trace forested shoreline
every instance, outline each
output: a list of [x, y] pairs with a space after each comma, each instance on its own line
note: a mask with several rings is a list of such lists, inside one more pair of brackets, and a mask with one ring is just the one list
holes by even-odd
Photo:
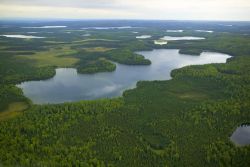
[[[126, 31], [108, 32], [98, 34], [91, 38], [104, 37], [113, 38], [122, 42], [105, 41], [93, 42], [83, 42], [72, 45], [77, 39], [63, 39], [70, 44], [54, 44], [50, 46], [42, 42], [38, 42], [28, 49], [23, 47], [35, 41], [12, 42], [16, 45], [8, 49], [10, 41], [6, 40], [1, 42], [5, 47], [0, 50], [0, 111], [4, 111], [11, 104], [15, 102], [24, 102], [29, 107], [15, 116], [0, 120], [0, 166], [91, 166], [176, 166], [247, 167], [250, 163], [250, 146], [238, 147], [231, 142], [229, 137], [237, 127], [250, 121], [250, 37], [234, 32], [203, 35], [207, 40], [196, 42], [179, 41], [169, 43], [165, 46], [156, 46], [151, 41], [165, 34], [159, 29], [142, 30], [153, 35], [152, 39], [142, 40], [132, 39]], [[112, 71], [116, 68], [110, 61], [131, 65], [136, 64], [149, 65], [150, 62], [134, 52], [141, 50], [149, 50], [158, 48], [174, 48], [185, 54], [198, 54], [202, 51], [217, 51], [233, 55], [225, 64], [213, 64], [189, 66], [174, 70], [171, 72], [172, 79], [167, 81], [139, 81], [135, 89], [125, 91], [122, 97], [118, 98], [76, 102], [60, 104], [34, 105], [30, 100], [23, 96], [21, 89], [17, 88], [15, 84], [29, 80], [39, 80], [49, 78], [55, 75], [55, 67], [76, 67], [79, 73], [93, 73], [101, 71]], [[45, 56], [50, 54], [46, 52], [47, 47], [59, 47], [63, 48], [60, 54], [45, 61], [33, 52], [38, 52]], [[90, 51], [82, 50], [73, 51], [77, 48], [86, 48], [90, 47], [95, 48]], [[111, 48], [100, 52], [99, 46]], [[21, 50], [13, 52], [14, 48], [22, 48]], [[182, 35], [193, 34], [188, 31]], [[32, 52], [30, 56], [27, 51]], [[120, 40], [117, 34], [121, 35]], [[113, 33], [117, 35], [109, 35]]]

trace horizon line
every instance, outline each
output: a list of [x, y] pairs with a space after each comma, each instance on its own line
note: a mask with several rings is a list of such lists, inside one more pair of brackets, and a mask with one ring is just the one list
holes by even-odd
[[1, 18], [0, 16], [0, 21], [174, 21], [176, 22], [181, 21], [179, 22], [185, 21], [190, 22], [188, 21], [195, 22], [250, 22], [250, 20], [222, 20], [204, 19], [183, 19], [143, 19], [137, 18], [133, 19], [129, 18], [93, 18], [89, 19], [85, 18], [38, 18], [18, 17], [7, 17]]

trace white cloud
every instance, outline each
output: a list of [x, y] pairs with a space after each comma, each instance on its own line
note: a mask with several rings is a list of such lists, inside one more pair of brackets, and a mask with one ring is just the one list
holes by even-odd
[[14, 5], [8, 6], [10, 5], [0, 5], [0, 16], [5, 17], [24, 17], [28, 18], [32, 17], [49, 18], [91, 18], [89, 19], [96, 18], [112, 18], [112, 16], [116, 16], [116, 18], [128, 16], [128, 17], [132, 17], [132, 13], [130, 13], [119, 11], [113, 10], [99, 9], [83, 8], [63, 7], [59, 7], [39, 6], [30, 6]]
[[84, 19], [99, 18], [105, 18], [109, 19], [113, 18], [152, 19], [191, 19], [198, 20], [196, 19], [223, 20], [250, 20], [250, 0], [153, 0], [111, 0], [21, 0], [1, 0], [0, 5], [0, 17], [36, 17], [49, 18], [53, 17], [60, 18], [80, 18]]

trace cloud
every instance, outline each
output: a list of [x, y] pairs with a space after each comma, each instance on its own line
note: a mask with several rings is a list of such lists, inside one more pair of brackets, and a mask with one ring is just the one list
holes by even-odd
[[113, 18], [114, 15], [116, 19], [117, 18], [132, 17], [133, 17], [133, 12], [129, 13], [121, 11], [113, 10], [100, 9], [90, 8], [83, 8], [63, 7], [39, 6], [31, 6], [11, 5], [12, 6], [6, 5], [0, 5], [0, 16], [3, 18], [16, 18], [20, 17], [27, 18], [64, 18], [68, 19], [73, 18], [80, 19], [84, 18], [86, 19], [103, 18], [101, 19], [108, 18]]
[[1, 0], [1, 4], [10, 5], [36, 6], [55, 7], [64, 7], [81, 8], [90, 8], [94, 9], [103, 8], [120, 8], [119, 4], [117, 0]]
[[51, 17], [64, 18], [81, 18], [86, 19], [91, 18], [111, 18], [156, 19], [191, 19], [198, 20], [196, 19], [225, 20], [250, 20], [250, 0], [153, 0], [111, 0], [1, 0], [0, 5], [0, 16], [3, 17], [16, 17], [14, 16], [26, 17], [30, 16], [47, 18]]

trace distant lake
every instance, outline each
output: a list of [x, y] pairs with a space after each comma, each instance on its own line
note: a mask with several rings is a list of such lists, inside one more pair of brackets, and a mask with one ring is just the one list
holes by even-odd
[[165, 36], [162, 38], [161, 39], [168, 41], [184, 40], [203, 40], [206, 38], [202, 37], [197, 37], [189, 36], [177, 37], [169, 36]]
[[126, 29], [139, 28], [137, 27], [125, 26], [122, 26], [118, 27], [85, 27], [80, 29], [86, 30], [91, 29], [99, 30], [103, 30], [118, 29]]
[[195, 30], [196, 32], [200, 32], [213, 33], [215, 31], [207, 30]]
[[249, 145], [250, 143], [250, 125], [241, 125], [243, 126], [238, 127], [234, 132], [230, 138], [232, 142], [234, 142], [236, 145], [241, 146]]
[[28, 39], [34, 39], [32, 38], [39, 39], [44, 38], [46, 37], [41, 37], [29, 35], [0, 35], [1, 36], [3, 36], [9, 38], [15, 38]]
[[51, 79], [39, 81], [30, 81], [21, 83], [18, 87], [22, 88], [25, 95], [30, 98], [33, 102], [38, 104], [49, 103], [58, 103], [74, 101], [95, 99], [102, 98], [107, 98], [121, 96], [123, 91], [131, 88], [135, 88], [137, 81], [144, 80], [166, 80], [170, 79], [170, 72], [174, 69], [189, 65], [215, 63], [225, 63], [230, 56], [225, 54], [210, 52], [204, 52], [199, 56], [195, 56], [179, 54], [179, 50], [173, 49], [157, 49], [157, 50], [137, 52], [137, 53], [142, 55], [151, 60], [152, 64], [147, 66], [124, 65], [116, 63], [117, 66], [116, 71], [112, 72], [99, 73], [95, 74], [78, 74], [75, 68], [60, 68], [56, 69], [56, 75]]
[[153, 37], [150, 35], [142, 35], [140, 36], [136, 36], [137, 39], [145, 39]]
[[166, 32], [184, 32], [184, 30], [166, 30]]
[[154, 43], [156, 45], [166, 45], [168, 42], [164, 40], [155, 40]]
[[20, 27], [23, 28], [39, 28], [44, 29], [57, 28], [66, 28], [68, 26], [42, 26], [38, 27]]

